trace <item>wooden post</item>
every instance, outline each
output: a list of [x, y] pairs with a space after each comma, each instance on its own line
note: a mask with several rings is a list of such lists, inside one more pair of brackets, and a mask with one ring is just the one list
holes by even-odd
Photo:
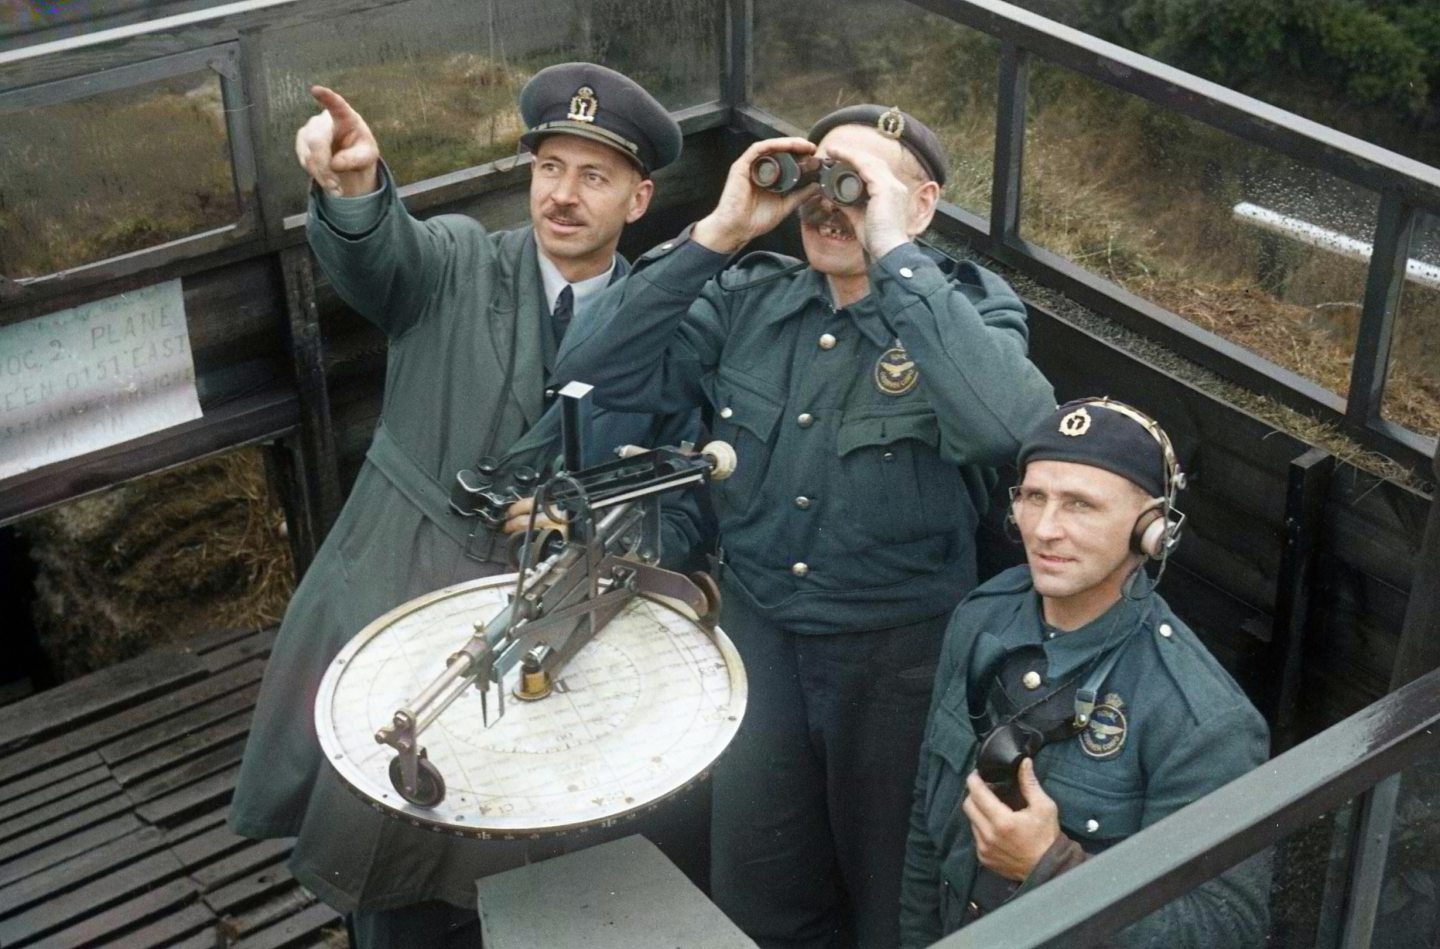
[[1302, 668], [1303, 648], [1312, 612], [1314, 577], [1323, 531], [1324, 511], [1335, 462], [1334, 457], [1321, 448], [1313, 448], [1290, 463], [1286, 496], [1284, 545], [1277, 577], [1277, 591], [1268, 666], [1272, 670], [1268, 712], [1272, 723], [1272, 752], [1277, 754], [1291, 748], [1298, 740], [1297, 708]]

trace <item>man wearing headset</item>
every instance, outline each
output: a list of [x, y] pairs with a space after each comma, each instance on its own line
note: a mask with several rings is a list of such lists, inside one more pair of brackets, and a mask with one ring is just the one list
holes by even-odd
[[[1184, 479], [1167, 436], [1153, 420], [1123, 403], [1097, 398], [1063, 405], [1028, 436], [1017, 457], [1022, 482], [1012, 490], [1011, 520], [1018, 529], [1028, 561], [980, 586], [955, 610], [948, 627], [921, 753], [900, 903], [903, 946], [924, 947], [1265, 762], [1268, 744], [1266, 725], [1242, 691], [1156, 592], [1142, 567], [1148, 558], [1164, 561], [1178, 540], [1183, 517], [1173, 506]], [[1258, 945], [1266, 930], [1267, 867], [1263, 856], [1241, 864], [1116, 935], [1116, 944], [1212, 947]]]

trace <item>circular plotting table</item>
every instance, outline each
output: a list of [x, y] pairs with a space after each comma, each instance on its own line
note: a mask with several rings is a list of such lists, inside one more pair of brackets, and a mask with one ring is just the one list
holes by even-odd
[[506, 675], [505, 715], [493, 722], [498, 702], [494, 685], [486, 698], [493, 723], [488, 729], [481, 718], [481, 692], [472, 686], [420, 734], [420, 744], [446, 780], [446, 796], [435, 808], [420, 808], [401, 799], [387, 776], [395, 750], [374, 740], [375, 732], [443, 672], [446, 658], [503, 608], [516, 581], [513, 574], [464, 583], [411, 600], [372, 622], [338, 653], [322, 682], [315, 709], [317, 735], [329, 762], [356, 792], [392, 814], [442, 830], [484, 837], [528, 836], [610, 823], [643, 810], [691, 783], [713, 763], [735, 734], [744, 711], [747, 687], [742, 662], [727, 637], [656, 601], [637, 596], [561, 670], [554, 693], [540, 701], [522, 702], [509, 693], [519, 672], [518, 664]]

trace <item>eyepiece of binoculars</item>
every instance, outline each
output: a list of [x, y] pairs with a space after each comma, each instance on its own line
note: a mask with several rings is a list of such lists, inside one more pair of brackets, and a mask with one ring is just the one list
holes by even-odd
[[798, 160], [790, 153], [779, 152], [756, 159], [751, 165], [750, 178], [757, 187], [780, 194], [788, 194], [813, 182], [818, 182], [825, 197], [838, 204], [851, 205], [862, 203], [867, 197], [864, 181], [851, 165], [831, 159], [811, 159]]

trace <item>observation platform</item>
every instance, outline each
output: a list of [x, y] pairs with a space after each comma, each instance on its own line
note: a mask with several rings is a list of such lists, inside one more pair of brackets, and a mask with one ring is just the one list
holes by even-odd
[[9, 949], [73, 949], [94, 946], [272, 949], [347, 945], [342, 918], [295, 882], [284, 865], [292, 848], [289, 840], [252, 841], [231, 833], [225, 821], [261, 677], [275, 634], [271, 631], [210, 633], [180, 647], [157, 650], [0, 709], [0, 944]]

